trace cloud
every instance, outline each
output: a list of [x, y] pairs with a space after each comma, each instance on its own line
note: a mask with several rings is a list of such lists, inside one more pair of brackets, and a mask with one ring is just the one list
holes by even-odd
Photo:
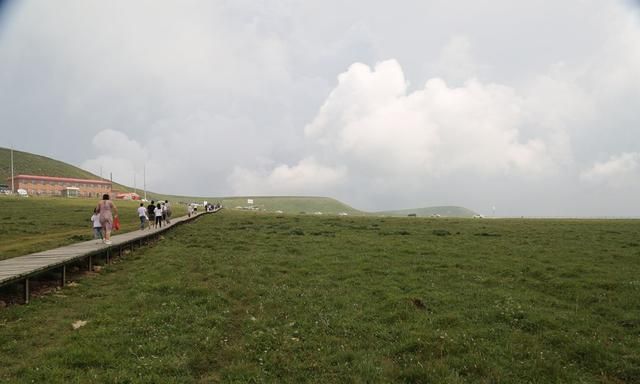
[[55, 2], [15, 2], [5, 10], [0, 28], [0, 114], [6, 127], [0, 140], [17, 148], [47, 155], [105, 173], [113, 172], [115, 180], [131, 185], [146, 163], [149, 189], [179, 194], [219, 195], [269, 193], [331, 195], [363, 209], [459, 203], [485, 212], [496, 204], [501, 214], [588, 214], [596, 209], [613, 212], [628, 204], [633, 185], [619, 184], [619, 206], [601, 196], [612, 193], [612, 182], [593, 169], [627, 154], [639, 153], [640, 119], [637, 113], [640, 96], [640, 14], [636, 5], [626, 0], [580, 0], [525, 2], [412, 1], [386, 2], [322, 0], [212, 1], [189, 0], [184, 3], [116, 0], [111, 2], [62, 0]]
[[611, 156], [608, 160], [601, 162], [597, 162], [580, 174], [580, 178], [582, 181], [594, 184], [602, 184], [617, 188], [621, 188], [639, 185], [638, 179], [640, 176], [640, 153], [624, 153]]
[[228, 190], [226, 182], [230, 169], [245, 162], [245, 151], [258, 158], [268, 158], [270, 146], [265, 146], [257, 137], [256, 128], [250, 120], [240, 118], [234, 119], [209, 114], [205, 112], [198, 112], [183, 118], [164, 119], [156, 122], [140, 140], [136, 140], [124, 132], [110, 129], [99, 132], [93, 137], [93, 156], [81, 164], [83, 168], [98, 174], [102, 170], [103, 176], [108, 177], [111, 172], [115, 181], [132, 187], [135, 177], [139, 188], [142, 184], [143, 174], [146, 167], [146, 177], [148, 189], [158, 192], [189, 195], [194, 195], [193, 190], [207, 191], [204, 195], [226, 195]]
[[469, 79], [478, 76], [478, 64], [473, 54], [471, 42], [468, 36], [456, 35], [451, 37], [443, 48], [439, 58], [434, 66], [434, 71], [447, 80], [455, 84], [460, 84]]
[[304, 159], [292, 167], [284, 164], [277, 165], [271, 172], [258, 172], [239, 167], [235, 168], [228, 180], [237, 194], [242, 195], [297, 195], [314, 195], [327, 193], [347, 181], [347, 169], [341, 166], [334, 168], [318, 164], [313, 157]]
[[87, 160], [81, 164], [81, 168], [108, 179], [112, 176], [115, 176], [114, 181], [133, 186], [142, 187], [144, 182], [143, 178], [137, 178], [136, 174], [141, 176], [148, 158], [148, 151], [139, 143], [131, 139], [125, 134], [121, 132], [109, 129], [100, 132], [93, 138], [92, 142], [96, 157]]
[[525, 175], [534, 175], [553, 171], [555, 161], [548, 152], [545, 140], [541, 138], [520, 139], [519, 128], [524, 122], [523, 101], [512, 88], [496, 84], [485, 84], [473, 79], [458, 88], [449, 87], [443, 80], [437, 78], [429, 80], [422, 89], [408, 93], [403, 71], [397, 61], [390, 60], [377, 64], [373, 70], [364, 64], [353, 64], [348, 71], [339, 76], [338, 85], [331, 93], [315, 118], [305, 129], [308, 138], [317, 142], [346, 160], [368, 165], [383, 173], [427, 175], [440, 175], [469, 170], [481, 173], [513, 173]]

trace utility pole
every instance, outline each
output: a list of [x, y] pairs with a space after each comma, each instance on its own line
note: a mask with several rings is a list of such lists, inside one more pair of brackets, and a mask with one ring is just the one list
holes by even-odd
[[143, 173], [143, 183], [144, 195], [144, 199], [147, 200], [146, 191], [146, 163], [144, 164]]
[[13, 148], [11, 148], [11, 192], [13, 193], [15, 192], [14, 177], [14, 163], [13, 152]]

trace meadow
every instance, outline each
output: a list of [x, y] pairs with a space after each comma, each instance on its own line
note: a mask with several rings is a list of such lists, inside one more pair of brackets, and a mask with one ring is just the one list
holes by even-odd
[[[561, 220], [497, 220], [343, 217], [268, 214], [225, 210], [171, 230], [157, 243], [124, 256], [101, 273], [78, 277], [71, 286], [37, 299], [27, 306], [11, 306], [0, 310], [0, 382], [104, 383], [298, 383], [302, 382], [463, 383], [640, 383], [640, 256], [639, 221]], [[74, 330], [72, 323], [86, 320], [86, 325]]]
[[[77, 242], [91, 240], [93, 237], [91, 217], [99, 199], [73, 199], [57, 197], [31, 197], [25, 198], [0, 195], [0, 260], [54, 248]], [[114, 202], [118, 208], [122, 227], [120, 231], [116, 231], [115, 234], [137, 230], [139, 226], [139, 221], [136, 209], [140, 202], [119, 200]], [[178, 204], [172, 204], [174, 215], [181, 216], [186, 214], [186, 207]]]

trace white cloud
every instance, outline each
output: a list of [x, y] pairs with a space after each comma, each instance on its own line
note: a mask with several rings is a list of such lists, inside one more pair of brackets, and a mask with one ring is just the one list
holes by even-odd
[[[628, 207], [627, 184], [619, 184], [619, 205], [600, 199], [619, 176], [607, 178], [594, 169], [622, 161], [623, 155], [598, 163], [605, 154], [639, 154], [640, 120], [640, 20], [637, 4], [624, 0], [581, 0], [522, 2], [503, 0], [472, 2], [462, 0], [381, 2], [324, 0], [211, 1], [189, 0], [184, 3], [116, 0], [111, 2], [62, 0], [55, 2], [16, 2], [3, 16], [0, 37], [0, 112], [5, 127], [0, 142], [88, 167], [130, 185], [146, 163], [149, 189], [171, 193], [214, 195], [269, 193], [328, 194], [365, 209], [457, 203], [481, 210], [496, 204], [502, 214], [577, 213]], [[110, 145], [91, 146], [93, 139]]]
[[434, 71], [444, 78], [447, 81], [456, 84], [461, 84], [465, 81], [478, 76], [478, 64], [473, 55], [471, 42], [468, 36], [456, 35], [451, 37], [443, 48], [439, 58], [435, 64]]
[[236, 166], [229, 179], [235, 193], [239, 195], [289, 195], [293, 194], [314, 195], [328, 193], [347, 181], [347, 169], [340, 166], [334, 168], [318, 164], [314, 158], [305, 158], [292, 167], [283, 164], [276, 166], [272, 171], [260, 173]]
[[92, 142], [96, 157], [85, 161], [81, 165], [82, 168], [108, 179], [113, 175], [114, 181], [133, 186], [142, 187], [143, 183], [142, 178], [137, 179], [137, 175], [142, 175], [144, 165], [148, 158], [148, 150], [134, 140], [132, 140], [125, 134], [121, 132], [109, 129], [100, 132], [93, 138]]
[[547, 145], [543, 138], [521, 139], [518, 130], [524, 122], [523, 101], [512, 88], [495, 84], [483, 84], [476, 80], [470, 80], [458, 88], [451, 88], [441, 79], [430, 79], [423, 89], [408, 93], [403, 71], [394, 59], [377, 64], [373, 70], [364, 64], [355, 64], [339, 76], [338, 85], [330, 95], [315, 118], [306, 128], [308, 138], [322, 144], [327, 152], [336, 152], [344, 161], [366, 164], [384, 173], [405, 173], [418, 175], [443, 174], [468, 170], [483, 173], [513, 173], [525, 175], [535, 175], [553, 171], [554, 160], [547, 151]]
[[580, 179], [588, 183], [601, 184], [618, 188], [623, 187], [637, 186], [639, 184], [640, 172], [640, 153], [624, 153], [611, 156], [608, 160], [601, 162], [597, 162], [580, 174]]

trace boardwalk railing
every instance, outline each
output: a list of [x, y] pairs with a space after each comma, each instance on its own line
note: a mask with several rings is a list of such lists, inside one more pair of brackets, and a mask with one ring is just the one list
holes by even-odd
[[40, 274], [54, 270], [58, 270], [60, 274], [60, 284], [64, 286], [66, 279], [66, 265], [86, 259], [89, 272], [93, 269], [93, 258], [103, 256], [107, 265], [115, 254], [120, 255], [127, 249], [133, 250], [160, 236], [164, 232], [176, 226], [193, 220], [205, 214], [218, 212], [221, 208], [216, 210], [172, 219], [170, 223], [156, 229], [138, 230], [110, 237], [113, 243], [108, 245], [99, 240], [86, 241], [54, 249], [8, 259], [0, 261], [0, 287], [7, 285], [22, 283], [24, 303], [29, 303], [30, 295], [30, 279]]

